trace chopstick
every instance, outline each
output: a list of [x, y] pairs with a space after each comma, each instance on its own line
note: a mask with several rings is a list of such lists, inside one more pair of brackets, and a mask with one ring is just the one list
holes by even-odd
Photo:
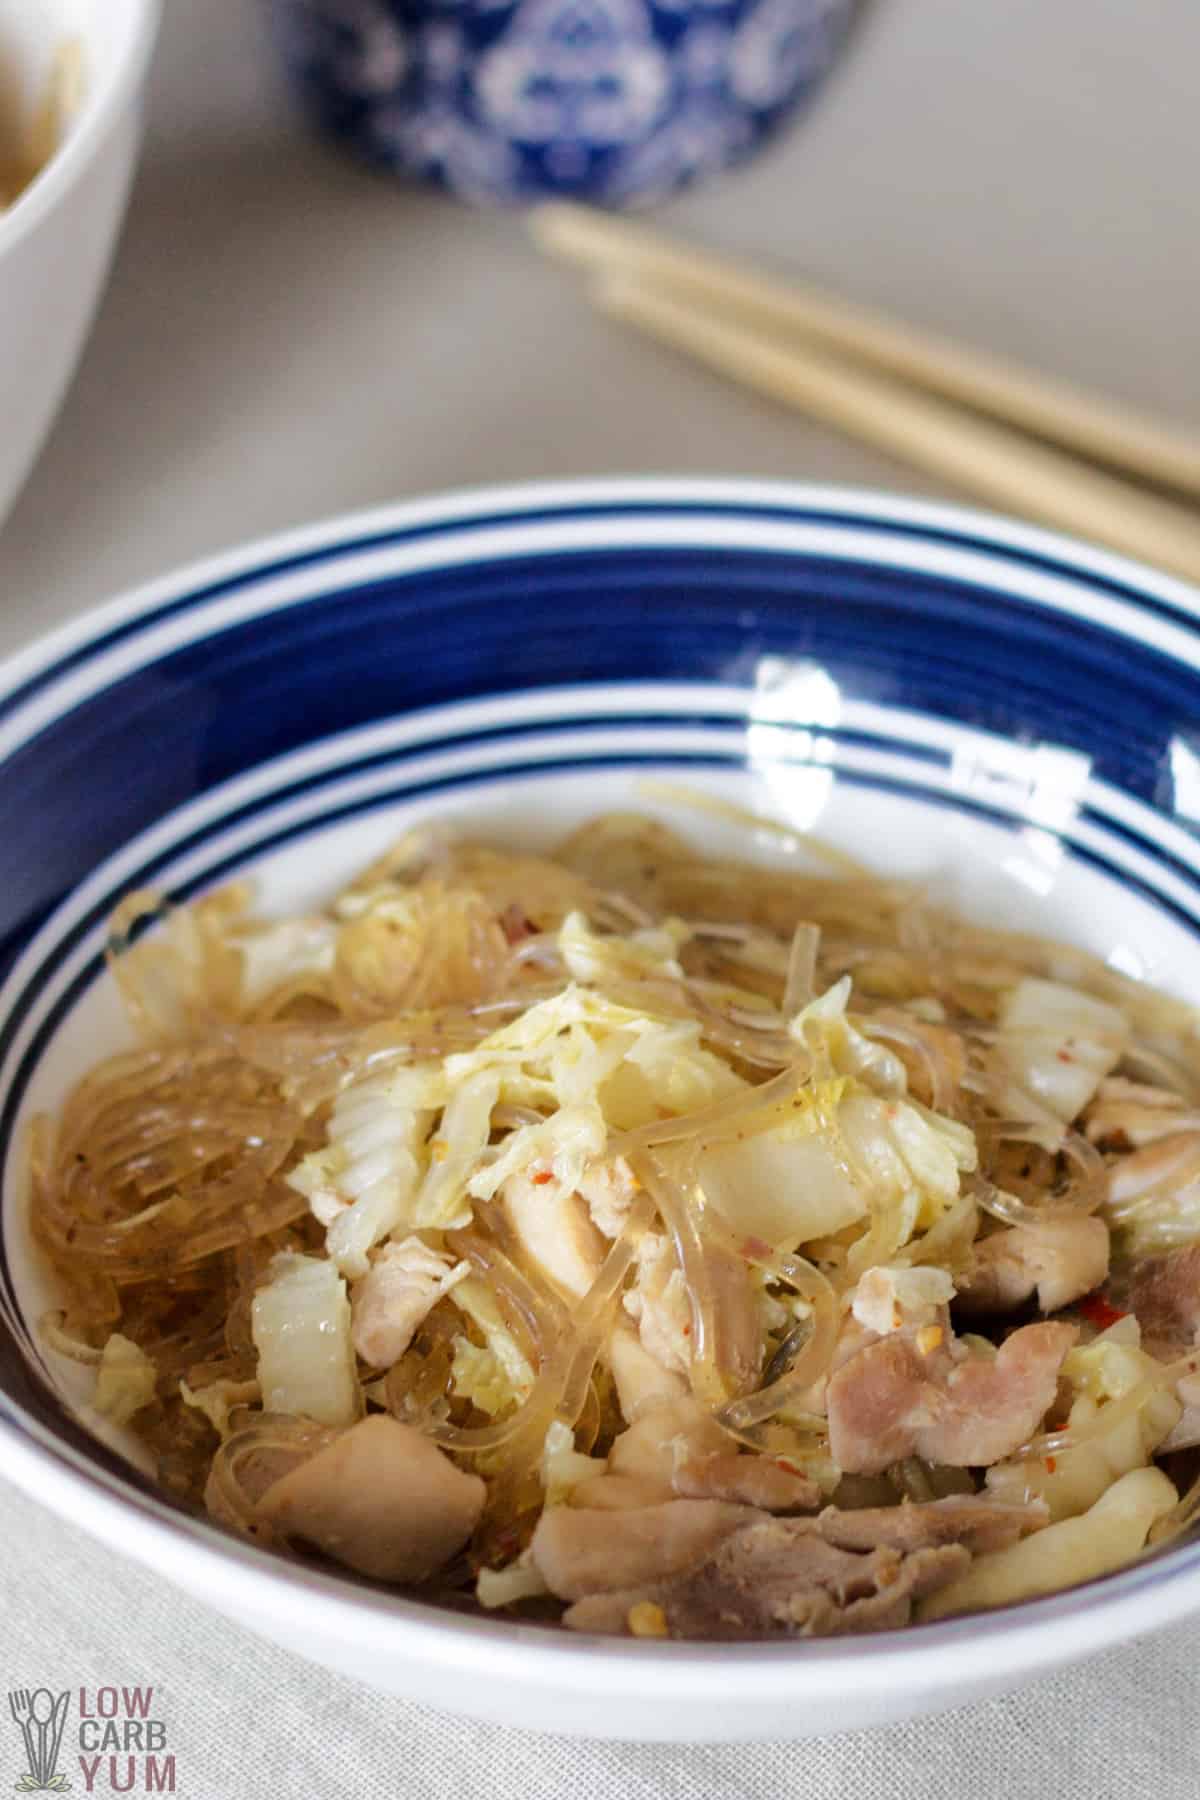
[[742, 264], [678, 243], [621, 219], [576, 206], [551, 204], [531, 214], [532, 233], [542, 248], [599, 274], [622, 275], [667, 286], [729, 316], [769, 327], [776, 333], [791, 330], [856, 360], [912, 382], [1151, 483], [1171, 486], [1200, 498], [1200, 440], [1058, 381], [918, 330], [805, 285], [772, 279]]
[[602, 281], [595, 294], [602, 310], [636, 325], [666, 345], [685, 351], [711, 368], [964, 489], [995, 506], [1092, 539], [1200, 583], [1200, 518], [1000, 425], [970, 416], [947, 402], [803, 345], [774, 343], [757, 330], [710, 314], [635, 276], [616, 275]]

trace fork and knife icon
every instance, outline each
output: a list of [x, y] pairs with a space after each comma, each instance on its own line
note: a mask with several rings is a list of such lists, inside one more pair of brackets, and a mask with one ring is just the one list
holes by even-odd
[[56, 1696], [44, 1687], [35, 1689], [19, 1688], [8, 1692], [10, 1711], [24, 1738], [28, 1760], [28, 1769], [15, 1784], [18, 1791], [63, 1791], [71, 1787], [67, 1777], [54, 1771], [61, 1745], [71, 1690], [64, 1690]]

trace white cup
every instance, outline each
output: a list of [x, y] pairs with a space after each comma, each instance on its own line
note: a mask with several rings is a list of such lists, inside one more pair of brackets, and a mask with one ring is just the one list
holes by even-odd
[[7, 514], [42, 445], [67, 390], [103, 286], [124, 209], [140, 138], [142, 89], [160, 14], [160, 0], [0, 0], [0, 106], [30, 113], [46, 90], [59, 50], [74, 40], [82, 54], [83, 98], [51, 159], [13, 205], [0, 213], [0, 523]]

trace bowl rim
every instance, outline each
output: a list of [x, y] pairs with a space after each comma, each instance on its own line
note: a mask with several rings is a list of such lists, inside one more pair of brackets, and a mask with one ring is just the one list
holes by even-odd
[[[32, 1420], [12, 1421], [0, 1411], [2, 1471], [29, 1495], [112, 1546], [236, 1616], [256, 1611], [317, 1642], [324, 1636], [379, 1656], [413, 1654], [447, 1673], [511, 1680], [511, 1658], [519, 1651], [523, 1678], [537, 1687], [590, 1693], [613, 1701], [651, 1694], [664, 1702], [741, 1701], [753, 1712], [784, 1705], [802, 1678], [805, 1704], [843, 1694], [849, 1677], [867, 1698], [903, 1688], [932, 1693], [1036, 1673], [1200, 1609], [1200, 1542], [1184, 1545], [1074, 1589], [979, 1615], [857, 1638], [745, 1644], [668, 1644], [588, 1637], [505, 1619], [461, 1615], [280, 1559], [228, 1536], [98, 1467]], [[468, 488], [349, 514], [257, 540], [134, 588], [10, 656], [0, 667], [0, 700], [103, 640], [112, 629], [135, 627], [163, 608], [222, 584], [249, 585], [295, 560], [336, 566], [372, 539], [412, 530], [453, 530], [501, 513], [515, 527], [567, 509], [597, 507], [614, 525], [639, 510], [683, 508], [696, 518], [725, 511], [837, 512], [846, 523], [952, 536], [994, 567], [1002, 584], [1006, 560], [1034, 558], [1061, 575], [1172, 611], [1200, 629], [1200, 590], [1122, 557], [992, 513], [861, 489], [772, 481], [644, 476]], [[879, 562], [887, 563], [888, 536], [873, 541]]]
[[87, 96], [80, 122], [10, 207], [0, 212], [0, 257], [38, 225], [75, 184], [144, 79], [160, 27], [164, 0], [129, 0], [133, 18], [125, 54], [110, 73], [106, 84], [94, 95]]
[[218, 587], [284, 572], [298, 561], [317, 563], [348, 555], [404, 533], [454, 529], [482, 516], [515, 526], [566, 510], [683, 509], [696, 516], [703, 510], [836, 515], [844, 526], [869, 525], [945, 537], [985, 557], [1027, 558], [1061, 577], [1118, 590], [1123, 597], [1181, 614], [1200, 630], [1200, 586], [1098, 545], [985, 508], [914, 497], [882, 488], [768, 478], [650, 473], [471, 484], [343, 512], [239, 542], [132, 585], [0, 657], [0, 704], [14, 691], [118, 629], [134, 627], [166, 604]]

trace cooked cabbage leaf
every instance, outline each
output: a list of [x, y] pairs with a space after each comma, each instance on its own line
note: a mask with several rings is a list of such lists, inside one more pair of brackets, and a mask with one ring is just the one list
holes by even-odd
[[326, 1425], [350, 1424], [358, 1417], [361, 1404], [351, 1336], [351, 1310], [345, 1283], [331, 1260], [282, 1251], [271, 1260], [268, 1283], [255, 1294], [251, 1310], [251, 1333], [258, 1356], [258, 1378], [265, 1410], [304, 1415]]

